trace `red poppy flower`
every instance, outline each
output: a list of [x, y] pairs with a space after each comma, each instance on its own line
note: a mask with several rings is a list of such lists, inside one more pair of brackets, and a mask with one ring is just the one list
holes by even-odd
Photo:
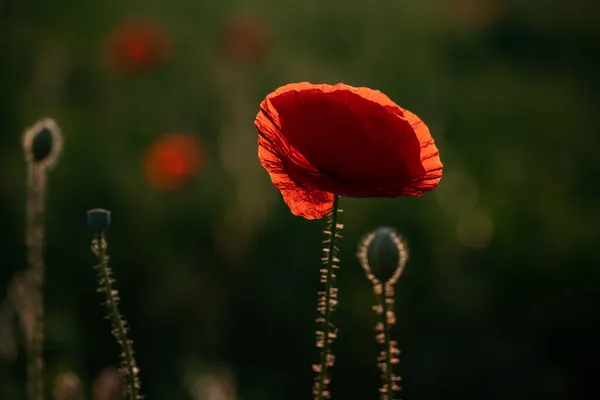
[[438, 185], [442, 175], [442, 166], [438, 151], [427, 127], [416, 115], [400, 107], [382, 93], [368, 88], [357, 88], [343, 84], [329, 85], [325, 84], [317, 85], [304, 82], [286, 85], [269, 94], [261, 104], [255, 123], [259, 133], [259, 158], [293, 214], [310, 219], [321, 218], [332, 210], [334, 195], [350, 197], [385, 197], [418, 196]]
[[263, 58], [267, 46], [268, 38], [266, 26], [259, 20], [249, 16], [243, 15], [235, 15], [229, 22], [224, 25], [222, 36], [224, 46], [224, 50], [227, 56], [236, 61], [248, 62], [259, 61]]
[[108, 61], [111, 67], [118, 71], [129, 73], [155, 69], [161, 66], [169, 58], [171, 50], [171, 46], [169, 38], [162, 28], [152, 21], [127, 21], [121, 26], [108, 38], [107, 45], [107, 53]]
[[202, 168], [202, 149], [198, 140], [191, 135], [178, 133], [170, 133], [154, 141], [148, 149], [145, 158], [144, 163], [146, 178], [149, 184], [156, 189], [163, 190], [175, 189], [179, 188], [190, 180]]

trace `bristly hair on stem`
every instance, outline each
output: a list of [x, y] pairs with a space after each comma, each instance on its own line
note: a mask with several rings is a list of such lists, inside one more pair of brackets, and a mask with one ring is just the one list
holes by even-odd
[[394, 393], [400, 391], [400, 387], [397, 382], [401, 380], [400, 376], [394, 374], [393, 369], [393, 365], [398, 364], [400, 352], [397, 342], [391, 339], [391, 328], [396, 322], [395, 314], [393, 309], [394, 305], [394, 287], [387, 283], [383, 285], [383, 291], [381, 284], [374, 286], [375, 293], [378, 298], [378, 303], [373, 308], [375, 312], [379, 315], [380, 319], [375, 328], [377, 342], [383, 346], [377, 361], [382, 374], [382, 378], [383, 384], [380, 390], [382, 400], [394, 400]]
[[328, 217], [328, 226], [325, 232], [326, 238], [324, 241], [324, 255], [322, 259], [324, 266], [321, 270], [321, 282], [325, 286], [324, 290], [319, 292], [318, 305], [318, 316], [316, 320], [318, 325], [316, 345], [320, 350], [320, 363], [313, 365], [313, 369], [317, 374], [313, 391], [316, 400], [322, 400], [332, 398], [328, 389], [330, 381], [330, 377], [327, 370], [334, 365], [335, 358], [331, 349], [331, 346], [338, 333], [337, 329], [332, 322], [332, 315], [338, 302], [338, 290], [336, 286], [336, 271], [339, 267], [338, 248], [336, 244], [341, 237], [340, 231], [344, 226], [338, 222], [338, 213], [343, 212], [339, 208], [339, 199], [337, 195], [334, 198], [334, 204], [331, 212]]
[[393, 374], [393, 365], [398, 364], [400, 352], [397, 342], [391, 339], [391, 328], [396, 322], [394, 310], [394, 286], [402, 273], [408, 259], [408, 249], [404, 241], [395, 229], [383, 227], [365, 236], [359, 246], [357, 255], [367, 277], [371, 281], [376, 298], [376, 304], [373, 309], [380, 319], [375, 328], [376, 341], [383, 347], [377, 360], [377, 364], [381, 371], [383, 385], [379, 390], [382, 400], [394, 400], [394, 394], [401, 390], [398, 384], [402, 377]]
[[25, 337], [25, 344], [27, 363], [27, 388], [28, 398], [34, 400], [43, 400], [45, 396], [44, 367], [43, 353], [44, 347], [44, 294], [45, 274], [44, 251], [47, 171], [55, 165], [62, 150], [62, 137], [59, 127], [53, 119], [42, 119], [23, 133], [23, 146], [25, 159], [27, 166], [26, 241], [28, 268], [14, 277], [10, 282], [9, 295], [18, 313], [22, 331]]
[[108, 266], [109, 260], [107, 253], [107, 243], [104, 232], [110, 221], [110, 212], [100, 209], [88, 210], [88, 226], [95, 231], [91, 247], [92, 251], [96, 256], [99, 262], [96, 267], [99, 285], [98, 292], [104, 293], [106, 299], [105, 304], [108, 310], [108, 318], [111, 322], [112, 326], [112, 332], [117, 342], [121, 349], [121, 359], [120, 373], [124, 380], [124, 395], [130, 400], [137, 400], [142, 398], [139, 394], [140, 389], [139, 372], [132, 347], [133, 343], [128, 337], [128, 327], [126, 322], [120, 313], [118, 308], [119, 294], [117, 290], [113, 285], [115, 281], [112, 276], [111, 268]]

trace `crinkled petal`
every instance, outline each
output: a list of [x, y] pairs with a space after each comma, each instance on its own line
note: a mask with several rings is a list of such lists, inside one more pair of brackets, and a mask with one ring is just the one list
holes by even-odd
[[333, 204], [333, 194], [331, 193], [304, 187], [298, 184], [291, 179], [289, 174], [285, 173], [281, 164], [281, 160], [277, 157], [265, 147], [260, 146], [258, 153], [261, 163], [265, 169], [269, 172], [272, 183], [280, 190], [284, 200], [294, 215], [303, 217], [307, 219], [319, 219], [325, 216], [332, 210]]

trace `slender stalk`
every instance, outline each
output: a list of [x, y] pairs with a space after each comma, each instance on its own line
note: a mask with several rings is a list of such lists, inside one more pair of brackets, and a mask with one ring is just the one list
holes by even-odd
[[315, 386], [313, 392], [316, 400], [322, 400], [331, 396], [327, 388], [330, 379], [328, 373], [328, 368], [333, 366], [335, 358], [331, 351], [331, 345], [337, 334], [337, 330], [331, 320], [332, 314], [338, 301], [337, 298], [338, 290], [336, 287], [336, 277], [335, 270], [339, 268], [336, 243], [337, 239], [341, 239], [339, 232], [344, 225], [338, 224], [339, 202], [338, 196], [335, 196], [332, 210], [329, 217], [329, 226], [325, 233], [326, 235], [323, 261], [325, 265], [321, 270], [321, 281], [325, 286], [325, 290], [320, 292], [318, 307], [319, 316], [316, 323], [321, 324], [321, 330], [317, 331], [317, 347], [321, 349], [320, 356], [320, 363], [313, 366], [313, 370], [318, 374], [315, 380]]
[[393, 374], [393, 365], [398, 364], [398, 356], [400, 352], [396, 341], [391, 339], [391, 328], [396, 322], [394, 310], [394, 286], [402, 273], [408, 259], [408, 248], [400, 235], [393, 228], [382, 227], [365, 236], [359, 245], [357, 255], [367, 277], [372, 283], [376, 299], [376, 304], [373, 309], [380, 319], [375, 328], [376, 340], [383, 348], [377, 359], [377, 364], [382, 373], [382, 386], [379, 390], [382, 400], [393, 400], [393, 395], [401, 389], [397, 383], [402, 377]]
[[376, 325], [376, 339], [383, 347], [377, 360], [379, 368], [382, 372], [382, 386], [380, 390], [382, 400], [394, 400], [394, 394], [401, 389], [397, 383], [401, 378], [393, 373], [393, 365], [398, 363], [398, 356], [400, 352], [397, 346], [397, 342], [391, 339], [391, 326], [395, 324], [396, 320], [393, 309], [394, 301], [394, 291], [393, 284], [388, 281], [385, 285], [378, 282], [374, 285], [374, 291], [377, 298], [377, 304], [374, 308], [377, 314], [381, 317], [381, 321]]
[[55, 166], [62, 149], [62, 136], [59, 128], [53, 119], [42, 119], [23, 133], [23, 144], [27, 169], [26, 242], [28, 268], [24, 273], [17, 276], [11, 281], [10, 295], [17, 307], [23, 332], [25, 336], [25, 343], [27, 362], [27, 392], [29, 400], [41, 400], [45, 399], [44, 366], [43, 352], [44, 348], [44, 297], [45, 275], [44, 250], [46, 191], [46, 175], [48, 170]]
[[388, 317], [388, 313], [394, 313], [390, 306], [393, 304], [393, 297], [388, 299], [387, 292], [394, 289], [386, 284], [385, 287], [380, 296], [380, 303], [382, 307], [383, 343], [384, 348], [382, 354], [384, 360], [385, 366], [382, 370], [383, 374], [383, 386], [382, 397], [386, 400], [392, 400], [393, 397], [394, 387], [392, 365], [392, 361], [394, 357], [392, 353], [391, 333], [390, 331], [391, 325]]
[[29, 162], [28, 169], [28, 190], [26, 238], [27, 250], [27, 257], [29, 268], [25, 273], [26, 283], [30, 305], [23, 310], [21, 317], [25, 320], [29, 319], [29, 323], [24, 321], [24, 329], [27, 336], [27, 377], [28, 397], [32, 400], [43, 400], [45, 396], [43, 351], [44, 343], [44, 283], [45, 267], [43, 254], [46, 176], [45, 168]]
[[126, 394], [129, 400], [140, 400], [139, 391], [140, 384], [137, 376], [138, 370], [132, 347], [132, 341], [128, 339], [126, 322], [122, 318], [118, 308], [118, 291], [111, 285], [115, 282], [111, 275], [110, 269], [108, 266], [107, 244], [103, 232], [94, 237], [92, 244], [92, 249], [99, 261], [99, 265], [97, 266], [99, 283], [100, 283], [99, 292], [104, 292], [110, 320], [113, 327], [112, 332], [121, 348], [121, 355], [122, 359], [121, 368], [121, 373], [125, 379], [126, 383]]

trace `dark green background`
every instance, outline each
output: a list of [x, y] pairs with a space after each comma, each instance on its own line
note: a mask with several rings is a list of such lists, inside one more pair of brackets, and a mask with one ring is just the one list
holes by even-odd
[[[189, 383], [204, 373], [232, 372], [240, 400], [311, 399], [312, 363], [318, 359], [313, 337], [323, 221], [308, 221], [291, 215], [258, 161], [253, 121], [262, 97], [279, 86], [292, 81], [341, 82], [378, 89], [421, 117], [430, 126], [446, 168], [440, 187], [420, 198], [382, 199], [342, 199], [344, 236], [341, 246], [340, 306], [334, 317], [340, 329], [332, 387], [333, 399], [376, 400], [379, 383], [371, 288], [355, 257], [359, 237], [382, 224], [396, 227], [407, 239], [412, 256], [398, 284], [396, 337], [403, 352], [397, 371], [403, 376], [403, 399], [591, 399], [598, 392], [596, 368], [600, 354], [599, 188], [600, 8], [597, 2], [425, 0], [171, 1], [60, 0], [55, 2], [0, 0], [0, 298], [13, 272], [25, 268], [25, 167], [20, 140], [23, 130], [45, 115], [55, 118], [63, 130], [66, 148], [57, 168], [50, 172], [47, 223], [47, 375], [49, 386], [59, 372], [75, 371], [88, 391], [91, 381], [101, 368], [118, 363], [118, 353], [96, 291], [84, 211], [100, 206], [114, 211], [108, 246], [141, 371], [143, 393], [150, 399], [189, 399]], [[118, 24], [129, 17], [153, 18], [170, 33], [175, 47], [172, 60], [160, 71], [128, 77], [118, 76], [104, 65], [103, 41]], [[145, 183], [142, 166], [144, 151], [154, 138], [171, 131], [189, 131], [205, 143], [205, 169], [191, 184], [178, 192], [157, 192]], [[266, 22], [271, 40], [263, 63], [253, 65], [231, 61], [220, 54], [218, 35], [223, 24], [237, 13], [249, 13]], [[24, 367], [22, 350], [17, 359], [0, 359], [0, 400], [24, 399]]]

